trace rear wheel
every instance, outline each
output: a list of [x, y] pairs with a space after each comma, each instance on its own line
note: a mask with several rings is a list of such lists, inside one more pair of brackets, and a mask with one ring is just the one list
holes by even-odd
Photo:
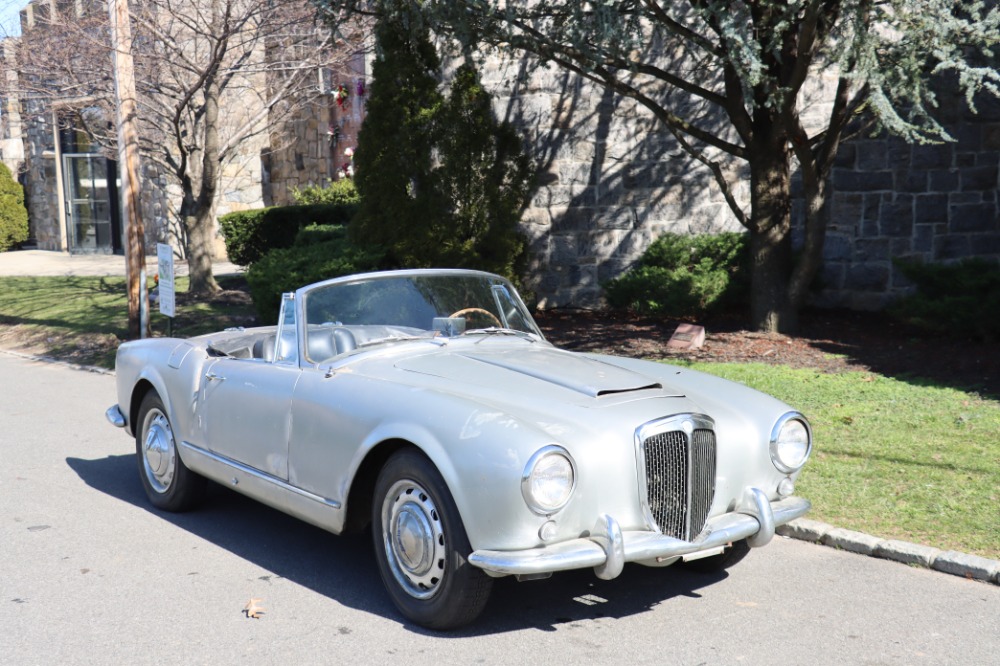
[[738, 563], [749, 554], [750, 548], [746, 540], [741, 540], [734, 543], [720, 554], [686, 562], [682, 565], [687, 569], [701, 573], [716, 573], [727, 569]]
[[151, 503], [159, 509], [176, 512], [185, 511], [195, 507], [202, 500], [206, 486], [205, 479], [188, 469], [180, 458], [171, 426], [161, 399], [155, 391], [151, 391], [144, 396], [140, 406], [135, 433], [138, 470], [145, 491]]
[[472, 549], [452, 497], [442, 477], [430, 460], [417, 450], [407, 449], [394, 454], [382, 469], [376, 483], [372, 511], [374, 544], [381, 577], [392, 600], [403, 615], [419, 625], [433, 629], [452, 629], [472, 622], [485, 607], [493, 582], [483, 571], [468, 564], [467, 557]]

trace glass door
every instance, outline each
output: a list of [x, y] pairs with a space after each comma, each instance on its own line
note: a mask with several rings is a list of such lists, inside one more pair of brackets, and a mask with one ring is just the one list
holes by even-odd
[[107, 171], [107, 160], [100, 154], [63, 154], [69, 248], [71, 252], [92, 253], [111, 253], [113, 249], [111, 203]]

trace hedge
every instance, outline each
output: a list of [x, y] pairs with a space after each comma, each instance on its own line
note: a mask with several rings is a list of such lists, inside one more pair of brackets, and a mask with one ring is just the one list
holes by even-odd
[[312, 224], [330, 225], [347, 224], [357, 211], [357, 204], [316, 204], [266, 208], [234, 212], [219, 217], [220, 228], [224, 237], [229, 260], [238, 265], [249, 266], [259, 260], [271, 250], [290, 247], [301, 229]]

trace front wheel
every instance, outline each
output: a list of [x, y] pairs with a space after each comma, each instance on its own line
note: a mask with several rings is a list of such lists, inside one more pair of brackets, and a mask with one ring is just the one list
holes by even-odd
[[140, 478], [149, 501], [159, 509], [176, 512], [185, 511], [195, 507], [202, 500], [206, 486], [205, 479], [188, 469], [179, 456], [172, 428], [162, 401], [156, 391], [151, 391], [144, 396], [140, 406], [135, 432], [137, 461]]
[[394, 454], [382, 469], [377, 479], [372, 510], [374, 543], [380, 575], [393, 602], [405, 617], [424, 627], [441, 630], [457, 628], [474, 620], [485, 607], [493, 582], [483, 571], [468, 564], [467, 557], [472, 549], [452, 497], [442, 477], [430, 460], [417, 450], [407, 449]]

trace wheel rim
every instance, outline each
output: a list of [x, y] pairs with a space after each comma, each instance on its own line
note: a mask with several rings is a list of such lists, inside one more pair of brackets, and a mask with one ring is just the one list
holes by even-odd
[[165, 493], [169, 489], [174, 477], [176, 468], [176, 449], [170, 425], [166, 416], [160, 409], [152, 408], [146, 415], [143, 430], [144, 434], [142, 449], [142, 456], [145, 475], [151, 486], [157, 493]]
[[445, 537], [440, 515], [430, 495], [416, 481], [402, 480], [395, 483], [385, 497], [382, 508], [382, 533], [387, 562], [396, 581], [407, 594], [418, 599], [426, 599], [433, 596], [439, 589], [445, 573]]

